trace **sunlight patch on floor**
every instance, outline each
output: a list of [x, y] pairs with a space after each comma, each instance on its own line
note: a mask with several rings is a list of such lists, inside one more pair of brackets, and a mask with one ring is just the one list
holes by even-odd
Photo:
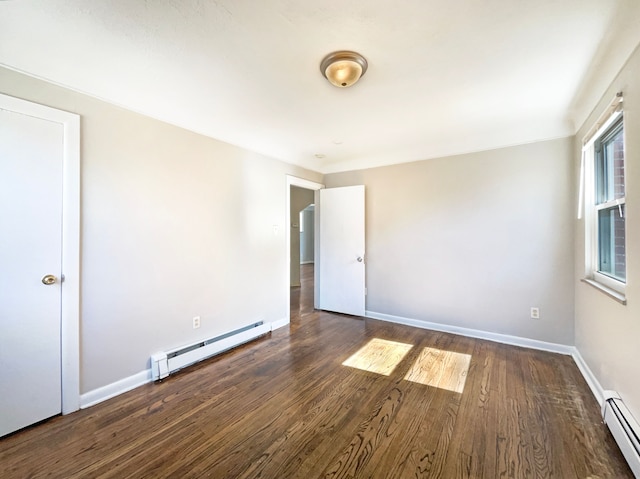
[[374, 338], [361, 348], [344, 362], [343, 361], [342, 365], [359, 369], [387, 376], [389, 376], [410, 350], [413, 346], [409, 344], [402, 343], [376, 338]]
[[420, 355], [406, 375], [404, 379], [410, 381], [459, 393], [463, 393], [471, 357], [471, 355], [439, 350], [432, 348], [424, 348]]

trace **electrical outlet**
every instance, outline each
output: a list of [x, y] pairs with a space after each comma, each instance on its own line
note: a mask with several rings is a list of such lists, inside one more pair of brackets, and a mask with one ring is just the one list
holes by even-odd
[[193, 318], [193, 329], [196, 329], [200, 327], [201, 320], [200, 316], [197, 316]]
[[531, 311], [530, 315], [531, 319], [540, 319], [540, 312], [538, 307], [531, 307]]

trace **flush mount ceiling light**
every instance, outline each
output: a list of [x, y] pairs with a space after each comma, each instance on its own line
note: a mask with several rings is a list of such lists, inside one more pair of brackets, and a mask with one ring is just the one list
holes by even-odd
[[324, 77], [335, 86], [342, 88], [348, 87], [354, 84], [364, 75], [367, 70], [368, 64], [366, 59], [361, 55], [355, 52], [347, 51], [337, 51], [326, 56], [322, 61], [320, 65], [320, 69]]

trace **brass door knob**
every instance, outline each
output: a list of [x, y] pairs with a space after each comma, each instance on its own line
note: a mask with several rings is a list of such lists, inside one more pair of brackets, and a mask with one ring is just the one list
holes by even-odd
[[57, 280], [56, 276], [52, 275], [45, 275], [41, 280], [43, 284], [47, 285], [51, 285], [57, 282]]

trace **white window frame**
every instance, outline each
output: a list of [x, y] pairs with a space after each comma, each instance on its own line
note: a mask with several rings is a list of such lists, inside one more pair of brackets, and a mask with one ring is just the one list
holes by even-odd
[[[585, 281], [611, 294], [616, 299], [625, 302], [626, 281], [621, 281], [598, 271], [598, 212], [602, 210], [617, 206], [622, 207], [625, 203], [625, 197], [596, 205], [596, 170], [595, 143], [622, 117], [624, 122], [622, 106], [622, 97], [619, 93], [612, 103], [611, 107], [595, 125], [585, 139], [583, 150], [583, 160], [582, 167], [584, 175], [583, 179], [584, 183], [581, 187], [584, 192], [585, 218]], [[625, 141], [624, 123], [623, 124], [623, 141]], [[626, 171], [625, 167], [625, 188], [626, 186]]]

